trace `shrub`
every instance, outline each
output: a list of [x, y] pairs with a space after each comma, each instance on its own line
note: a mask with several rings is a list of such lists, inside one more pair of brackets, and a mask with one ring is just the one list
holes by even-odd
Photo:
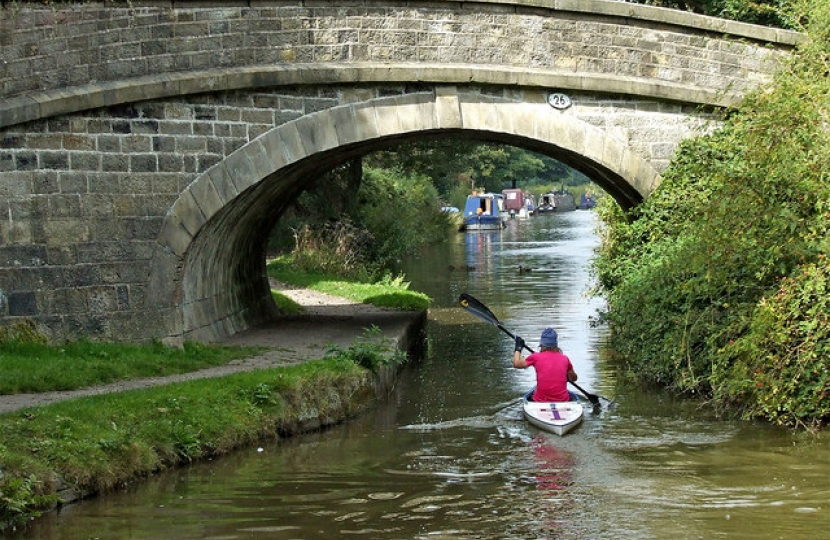
[[382, 332], [376, 325], [364, 331], [364, 335], [357, 339], [346, 349], [336, 346], [332, 347], [329, 351], [329, 355], [347, 360], [376, 374], [383, 366], [403, 364], [406, 360], [406, 354], [394, 347], [384, 339]]
[[740, 404], [746, 417], [764, 417], [780, 424], [817, 426], [830, 419], [830, 373], [827, 369], [827, 360], [830, 354], [830, 269], [826, 265], [807, 264], [801, 267], [794, 277], [781, 279], [778, 291], [773, 295], [762, 299], [754, 313], [748, 331], [724, 347], [719, 363], [714, 367], [713, 380], [719, 397], [723, 400]]
[[747, 97], [738, 110], [730, 111], [722, 129], [683, 143], [655, 193], [629, 216], [607, 206], [600, 209], [607, 226], [602, 232], [602, 249], [595, 266], [600, 291], [608, 297], [609, 312], [604, 316], [612, 326], [612, 344], [625, 371], [685, 392], [711, 395], [719, 403], [739, 403], [747, 416], [760, 416], [789, 425], [819, 425], [828, 419], [828, 385], [824, 373], [830, 334], [822, 311], [829, 307], [821, 296], [826, 284], [830, 223], [830, 134], [827, 125], [830, 80], [825, 76], [830, 50], [830, 4], [820, 0], [803, 3], [802, 10], [810, 15], [810, 37], [776, 76], [773, 85]]

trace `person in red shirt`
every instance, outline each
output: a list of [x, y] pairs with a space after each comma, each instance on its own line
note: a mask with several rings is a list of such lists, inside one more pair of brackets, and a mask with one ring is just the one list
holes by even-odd
[[525, 359], [522, 355], [522, 350], [525, 346], [524, 340], [520, 337], [515, 337], [515, 350], [513, 358], [513, 366], [518, 369], [524, 369], [532, 365], [536, 372], [536, 388], [533, 396], [533, 401], [542, 402], [564, 402], [578, 399], [575, 395], [567, 390], [567, 381], [576, 382], [578, 378], [569, 359], [558, 346], [558, 337], [556, 331], [549, 327], [542, 332], [540, 342], [540, 351], [532, 354]]

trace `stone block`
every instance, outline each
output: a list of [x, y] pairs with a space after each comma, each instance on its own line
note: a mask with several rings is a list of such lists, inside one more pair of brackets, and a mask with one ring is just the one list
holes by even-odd
[[561, 123], [558, 131], [556, 135], [556, 140], [558, 145], [568, 150], [577, 154], [583, 154], [586, 143], [587, 136], [586, 132], [588, 125], [577, 121], [575, 122]]
[[8, 315], [13, 316], [31, 317], [39, 314], [36, 295], [34, 291], [21, 291], [8, 293], [6, 300], [8, 307]]
[[208, 179], [212, 182], [221, 201], [226, 204], [235, 198], [238, 194], [236, 187], [229, 174], [224, 162], [221, 162], [210, 168], [203, 177]]
[[309, 156], [320, 153], [333, 148], [337, 147], [337, 134], [331, 116], [325, 112], [321, 112], [299, 118], [294, 124], [296, 127], [303, 146], [305, 156]]
[[374, 110], [378, 137], [394, 136], [400, 132], [400, 128], [398, 116], [396, 108], [397, 104], [394, 98], [386, 98], [372, 101], [371, 104]]
[[169, 217], [172, 221], [180, 223], [183, 228], [193, 237], [195, 237], [207, 220], [191, 190], [188, 189], [183, 192], [171, 209]]
[[277, 131], [279, 142], [286, 157], [287, 164], [295, 163], [305, 157], [305, 153], [299, 132], [297, 128], [296, 121], [293, 121], [280, 127]]
[[612, 138], [606, 137], [601, 161], [603, 165], [613, 171], [619, 171], [623, 160], [623, 156], [626, 151], [625, 147], [624, 147]]
[[471, 129], [482, 129], [488, 131], [495, 131], [498, 121], [496, 102], [492, 97], [481, 96], [477, 98], [471, 96], [469, 99], [460, 100], [460, 109], [464, 128]]
[[285, 163], [280, 161], [280, 154], [278, 153], [271, 155], [265, 145], [263, 139], [266, 137], [259, 137], [240, 149], [247, 157], [251, 165], [253, 176], [258, 182], [272, 173], [276, 170], [275, 163], [277, 163], [281, 166]]
[[203, 216], [208, 220], [216, 214], [224, 206], [225, 202], [220, 196], [209, 175], [203, 175], [195, 181], [189, 186], [189, 190], [200, 209]]
[[47, 221], [43, 227], [46, 237], [47, 244], [51, 247], [64, 246], [70, 246], [82, 242], [88, 241], [90, 237], [88, 224], [83, 219], [73, 219], [59, 219]]
[[57, 247], [50, 247], [47, 251], [47, 263], [51, 266], [61, 266], [78, 264], [78, 257], [77, 248], [74, 246], [61, 246]]
[[289, 163], [283, 143], [280, 137], [280, 131], [284, 128], [280, 127], [272, 130], [263, 136], [255, 140], [261, 147], [270, 164], [270, 170], [277, 171]]
[[70, 286], [74, 286], [80, 288], [95, 286], [101, 283], [101, 269], [96, 265], [83, 265], [79, 266], [74, 266], [64, 267], [62, 270], [64, 282]]
[[539, 107], [531, 104], [523, 104], [514, 104], [508, 107], [511, 124], [511, 133], [525, 137], [532, 138], [535, 130], [536, 119], [539, 115]]
[[118, 310], [118, 302], [116, 289], [112, 287], [94, 287], [89, 289], [87, 305], [90, 314], [94, 314], [105, 315]]
[[435, 107], [436, 123], [438, 127], [445, 129], [462, 128], [462, 120], [460, 104], [457, 88], [453, 86], [440, 86], [435, 88]]
[[327, 113], [331, 116], [331, 121], [336, 134], [338, 145], [344, 146], [359, 142], [359, 137], [356, 124], [354, 118], [354, 108], [351, 106], [340, 106], [332, 109]]
[[217, 318], [212, 299], [208, 298], [188, 302], [182, 306], [183, 322], [185, 330], [196, 331], [202, 330], [214, 322]]
[[235, 189], [237, 193], [242, 193], [257, 182], [258, 180], [254, 167], [251, 163], [246, 154], [240, 149], [231, 154], [223, 163], [227, 173], [227, 178], [233, 182]]
[[355, 124], [355, 128], [357, 135], [359, 141], [366, 141], [375, 139], [379, 137], [380, 133], [378, 126], [378, 121], [374, 106], [370, 103], [356, 105], [353, 110], [353, 116]]
[[0, 241], [5, 245], [24, 245], [31, 244], [32, 240], [32, 225], [30, 221], [26, 220], [16, 220], [12, 221], [4, 220], [0, 222]]

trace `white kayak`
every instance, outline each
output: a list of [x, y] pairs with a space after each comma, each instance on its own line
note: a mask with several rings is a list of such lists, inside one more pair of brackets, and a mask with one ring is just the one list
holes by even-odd
[[523, 398], [523, 412], [529, 423], [543, 430], [562, 436], [569, 432], [582, 422], [584, 410], [581, 404], [577, 401], [559, 402], [535, 402], [530, 400], [534, 390], [530, 390]]

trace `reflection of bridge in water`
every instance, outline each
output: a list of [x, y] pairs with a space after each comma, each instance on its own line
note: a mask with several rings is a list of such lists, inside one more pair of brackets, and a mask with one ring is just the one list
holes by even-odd
[[[0, 174], [0, 316], [5, 324], [29, 318], [56, 339], [85, 335], [103, 339], [217, 340], [258, 324], [275, 315], [264, 267], [266, 238], [285, 208], [322, 173], [371, 151], [432, 134], [460, 135], [519, 146], [554, 157], [586, 174], [625, 207], [634, 206], [652, 191], [679, 142], [713, 120], [705, 111], [736, 103], [746, 91], [767, 80], [778, 59], [798, 41], [798, 34], [621, 2], [558, 3], [548, 9], [530, 0], [507, 0], [486, 4], [431, 3], [388, 6], [368, 0], [365, 5], [327, 3], [313, 8], [302, 3], [245, 7], [129, 6], [16, 4], [4, 9], [0, 27], [3, 37]], [[568, 97], [548, 103], [552, 94]]]

